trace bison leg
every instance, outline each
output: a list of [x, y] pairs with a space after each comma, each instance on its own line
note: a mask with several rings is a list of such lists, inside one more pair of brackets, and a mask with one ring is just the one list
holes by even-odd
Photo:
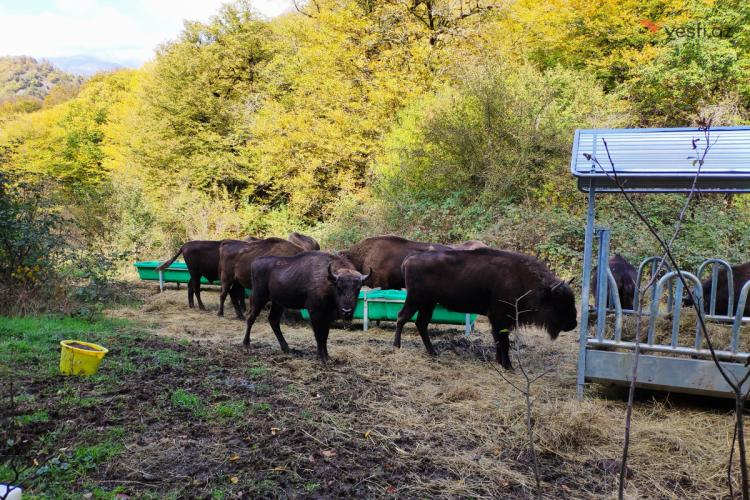
[[195, 296], [197, 300], [198, 304], [200, 310], [205, 311], [206, 309], [201, 299], [200, 292], [200, 288], [201, 276], [198, 272], [198, 274], [191, 274], [191, 280], [193, 283], [193, 288]]
[[231, 301], [236, 313], [238, 319], [244, 319], [244, 287], [243, 287], [237, 283], [231, 287], [229, 292]]
[[219, 309], [217, 315], [221, 317], [224, 315], [224, 306], [227, 295], [231, 293], [232, 284], [227, 284], [224, 282], [222, 282], [220, 294], [220, 300]]
[[432, 344], [428, 334], [428, 326], [431, 320], [435, 305], [433, 303], [432, 305], [420, 308], [415, 323], [424, 344], [428, 353], [433, 356], [438, 355]]
[[284, 307], [276, 303], [272, 303], [268, 318], [269, 323], [279, 343], [281, 350], [286, 353], [289, 352], [289, 347], [280, 329], [280, 319], [284, 311]]
[[496, 360], [504, 369], [509, 370], [513, 369], [509, 353], [510, 346], [509, 335], [509, 329], [498, 321], [490, 319], [493, 338], [496, 346]]
[[327, 348], [327, 342], [330, 326], [330, 318], [324, 315], [310, 311], [311, 323], [315, 336], [318, 355], [322, 363], [327, 363], [329, 359]]
[[248, 348], [250, 341], [250, 332], [253, 325], [258, 316], [267, 302], [269, 297], [264, 293], [262, 297], [258, 294], [253, 302], [253, 306], [250, 314], [247, 319], [246, 325], [245, 336], [243, 340], [243, 344]]
[[188, 282], [187, 288], [189, 309], [190, 308], [194, 308], [194, 294], [193, 281], [192, 277], [191, 277]]
[[408, 294], [406, 300], [400, 312], [399, 311], [396, 327], [393, 344], [397, 348], [401, 348], [401, 337], [403, 328], [406, 322], [410, 320], [410, 319], [418, 309], [414, 304], [409, 302]]

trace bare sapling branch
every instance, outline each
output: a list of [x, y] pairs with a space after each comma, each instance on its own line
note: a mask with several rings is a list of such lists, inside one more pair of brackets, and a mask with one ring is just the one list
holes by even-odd
[[[514, 307], [514, 314], [511, 318], [514, 322], [513, 334], [514, 346], [514, 353], [519, 370], [525, 381], [519, 385], [512, 380], [492, 362], [488, 363], [503, 380], [524, 397], [526, 414], [525, 419], [527, 438], [528, 453], [531, 459], [536, 486], [536, 497], [541, 500], [542, 496], [541, 474], [535, 445], [534, 428], [535, 422], [533, 418], [533, 384], [542, 378], [553, 369], [547, 368], [541, 373], [532, 375], [527, 368], [521, 355], [522, 340], [519, 333], [521, 322], [521, 315], [530, 311], [519, 309], [519, 303], [532, 292], [529, 291], [516, 299], [514, 303], [501, 301]], [[506, 329], [503, 334], [511, 334]]]

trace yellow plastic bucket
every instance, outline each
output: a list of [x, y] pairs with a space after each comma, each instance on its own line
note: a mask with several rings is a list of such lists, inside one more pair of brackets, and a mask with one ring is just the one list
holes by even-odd
[[96, 344], [81, 341], [71, 340], [64, 340], [60, 342], [61, 347], [60, 372], [64, 375], [91, 375], [95, 374], [101, 361], [109, 350]]

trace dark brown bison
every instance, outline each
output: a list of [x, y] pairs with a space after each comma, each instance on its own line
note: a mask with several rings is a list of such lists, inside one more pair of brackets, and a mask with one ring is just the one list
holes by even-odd
[[282, 350], [288, 352], [289, 348], [280, 329], [280, 319], [284, 308], [300, 309], [304, 308], [308, 310], [317, 345], [318, 355], [323, 362], [328, 361], [327, 340], [331, 322], [337, 316], [347, 320], [351, 318], [356, 307], [360, 289], [369, 276], [360, 274], [347, 259], [327, 253], [315, 251], [302, 253], [289, 257], [262, 257], [255, 259], [251, 267], [253, 296], [251, 312], [248, 317], [243, 345], [249, 346], [251, 329], [260, 312], [268, 301], [272, 303], [268, 319]]
[[[739, 265], [732, 266], [733, 286], [733, 314], [737, 314], [735, 308], [737, 307], [741, 289], [744, 284], [750, 280], [750, 262]], [[720, 315], [726, 315], [728, 311], [728, 297], [727, 274], [722, 267], [718, 272], [715, 314]], [[711, 295], [711, 278], [702, 281], [702, 288], [704, 311], [708, 313], [710, 308]], [[750, 299], [746, 303], [743, 315], [750, 316]], [[692, 306], [693, 302], [688, 294], [683, 303], [686, 306]]]
[[[301, 247], [281, 238], [272, 237], [251, 242], [246, 242], [235, 240], [224, 240], [220, 246], [220, 270], [221, 288], [220, 303], [218, 315], [223, 317], [225, 299], [234, 287], [238, 286], [243, 289], [252, 287], [251, 274], [251, 265], [256, 258], [264, 256], [290, 256], [304, 251]], [[244, 299], [238, 304], [232, 301], [238, 318], [244, 319]]]
[[392, 235], [386, 235], [367, 238], [340, 253], [352, 262], [358, 271], [363, 272], [372, 268], [372, 275], [369, 281], [372, 287], [379, 287], [383, 289], [402, 289], [405, 285], [401, 267], [406, 258], [417, 253], [432, 250], [439, 251], [452, 249], [445, 245], [419, 242]]
[[308, 236], [295, 232], [291, 232], [288, 237], [288, 241], [292, 242], [300, 247], [305, 251], [315, 251], [320, 250], [320, 246], [318, 242], [314, 239]]
[[407, 258], [403, 265], [407, 294], [405, 304], [399, 313], [393, 346], [401, 347], [401, 334], [404, 325], [417, 311], [416, 326], [428, 352], [434, 355], [435, 351], [429, 339], [427, 328], [437, 302], [453, 311], [486, 315], [491, 323], [492, 334], [496, 345], [496, 359], [505, 369], [511, 369], [508, 332], [516, 326], [516, 301], [518, 300], [518, 323], [539, 325], [545, 328], [553, 340], [563, 331], [570, 331], [578, 325], [574, 294], [569, 285], [555, 277], [540, 261], [530, 256], [487, 248], [466, 251], [434, 251], [419, 253]]
[[[189, 308], [194, 308], [194, 294], [200, 310], [206, 310], [200, 296], [200, 283], [202, 276], [210, 282], [216, 281], [219, 277], [219, 257], [220, 241], [195, 240], [185, 243], [171, 259], [158, 266], [156, 270], [163, 270], [167, 268], [182, 254], [190, 275], [190, 279], [187, 287]], [[243, 292], [239, 287], [228, 289], [233, 304], [241, 303], [243, 299]]]
[[[618, 295], [622, 309], [632, 310], [634, 305], [634, 299], [636, 291], [637, 270], [624, 258], [617, 254], [609, 259], [609, 267], [617, 285]], [[592, 293], [596, 296], [597, 292], [598, 276], [597, 270], [594, 268], [592, 287]], [[612, 308], [614, 307], [608, 294], [607, 299], [607, 307]]]

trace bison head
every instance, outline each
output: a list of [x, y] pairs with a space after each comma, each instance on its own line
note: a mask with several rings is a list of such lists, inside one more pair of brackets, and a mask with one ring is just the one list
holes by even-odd
[[574, 293], [570, 285], [562, 280], [552, 285], [544, 286], [539, 292], [539, 303], [537, 309], [540, 321], [545, 327], [551, 339], [556, 339], [561, 331], [570, 331], [576, 328], [577, 324], [577, 312]]
[[358, 301], [359, 292], [364, 282], [370, 277], [371, 273], [363, 275], [352, 269], [340, 269], [337, 274], [333, 273], [330, 263], [328, 269], [328, 279], [335, 288], [335, 292], [334, 296], [338, 313], [344, 320], [351, 320]]

